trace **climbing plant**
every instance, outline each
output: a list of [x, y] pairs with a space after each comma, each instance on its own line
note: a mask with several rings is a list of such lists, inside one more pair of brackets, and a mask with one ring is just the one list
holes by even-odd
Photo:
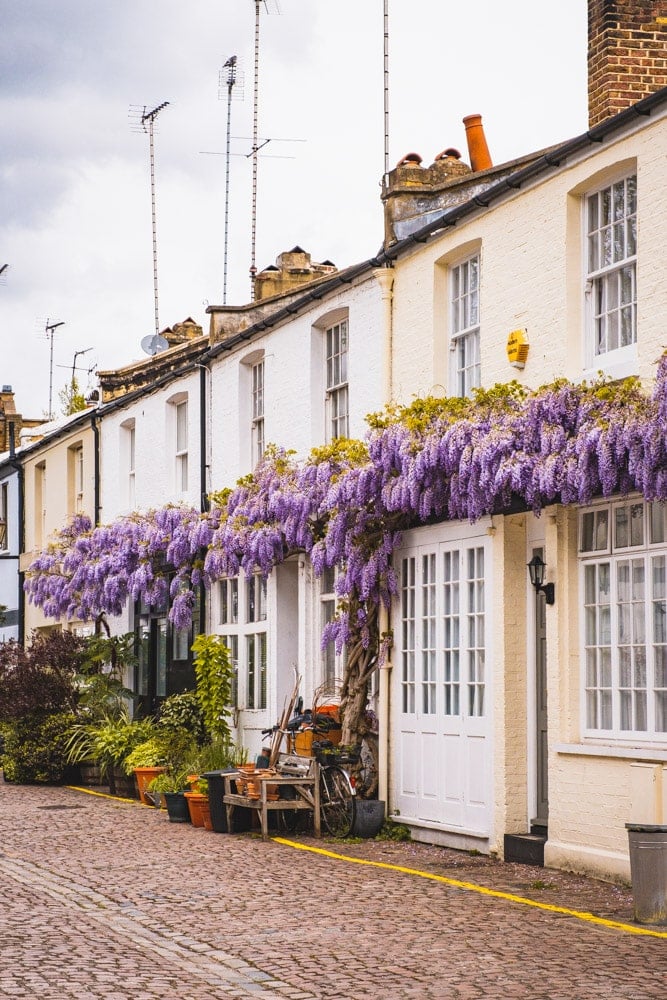
[[220, 636], [199, 634], [193, 642], [194, 666], [196, 681], [196, 696], [202, 711], [205, 726], [211, 738], [231, 743], [231, 730], [229, 719], [232, 709], [232, 688], [234, 669], [229, 651]]
[[196, 587], [241, 572], [268, 574], [292, 552], [306, 552], [317, 575], [336, 566], [338, 613], [326, 627], [322, 640], [348, 652], [343, 684], [344, 740], [351, 743], [363, 734], [366, 686], [388, 640], [378, 635], [378, 609], [389, 604], [397, 588], [392, 556], [404, 530], [433, 521], [452, 519], [474, 521], [486, 515], [520, 509], [539, 513], [548, 504], [586, 504], [594, 497], [638, 491], [651, 502], [667, 500], [667, 359], [662, 356], [653, 393], [648, 395], [637, 380], [575, 384], [560, 380], [531, 392], [516, 382], [476, 391], [471, 399], [427, 397], [371, 415], [365, 441], [340, 441], [312, 452], [306, 462], [298, 463], [291, 452], [270, 448], [253, 473], [212, 498], [210, 513], [172, 505], [143, 514], [134, 514], [97, 529], [79, 516], [32, 563], [26, 585], [29, 598], [49, 615], [92, 619], [101, 612], [119, 614], [128, 598], [157, 603], [171, 595], [170, 617], [178, 629], [188, 626], [194, 605]]

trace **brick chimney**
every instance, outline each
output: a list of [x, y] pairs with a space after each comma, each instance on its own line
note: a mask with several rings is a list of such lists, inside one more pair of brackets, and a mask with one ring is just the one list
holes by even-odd
[[588, 80], [589, 126], [593, 127], [667, 85], [667, 0], [588, 0]]

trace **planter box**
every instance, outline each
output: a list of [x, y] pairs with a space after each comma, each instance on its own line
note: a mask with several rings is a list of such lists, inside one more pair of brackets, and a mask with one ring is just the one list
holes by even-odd
[[133, 775], [129, 776], [119, 767], [113, 767], [109, 772], [107, 779], [109, 784], [109, 789], [111, 794], [121, 797], [133, 799], [137, 799], [138, 795], [136, 787], [136, 783]]

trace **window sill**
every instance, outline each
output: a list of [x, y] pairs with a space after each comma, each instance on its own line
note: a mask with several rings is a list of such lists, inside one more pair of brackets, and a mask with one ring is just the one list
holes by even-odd
[[629, 348], [624, 348], [617, 352], [612, 352], [607, 355], [601, 355], [596, 358], [593, 366], [582, 371], [582, 379], [590, 383], [598, 380], [601, 374], [612, 381], [619, 381], [638, 374], [638, 367], [636, 345], [633, 345]]
[[565, 755], [616, 758], [623, 759], [662, 762], [667, 763], [667, 745], [663, 748], [652, 748], [618, 744], [555, 744], [554, 749], [556, 753]]

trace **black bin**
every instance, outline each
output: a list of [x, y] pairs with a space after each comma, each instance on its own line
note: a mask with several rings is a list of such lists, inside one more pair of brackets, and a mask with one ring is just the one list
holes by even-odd
[[251, 809], [235, 806], [233, 818], [233, 831], [228, 831], [226, 807], [223, 802], [224, 790], [224, 776], [236, 772], [236, 768], [227, 768], [227, 769], [205, 772], [200, 776], [208, 781], [209, 793], [209, 804], [213, 831], [218, 833], [243, 832], [250, 829], [252, 820]]

